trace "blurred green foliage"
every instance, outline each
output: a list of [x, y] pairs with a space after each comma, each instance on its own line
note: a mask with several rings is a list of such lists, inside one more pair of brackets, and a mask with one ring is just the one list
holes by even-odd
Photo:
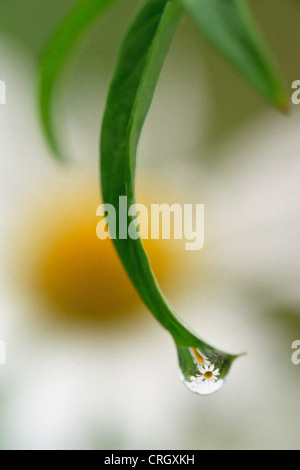
[[[196, 44], [205, 67], [205, 71], [209, 79], [214, 118], [207, 132], [207, 142], [212, 146], [236, 128], [243, 124], [246, 120], [250, 120], [269, 107], [263, 101], [238, 75], [201, 37], [196, 27], [191, 20], [187, 18], [178, 32], [180, 40], [185, 47], [192, 47]], [[10, 0], [0, 2], [0, 31], [13, 37], [38, 57], [51, 33], [75, 4], [77, 0]], [[300, 4], [295, 0], [249, 0], [250, 7], [283, 71], [288, 83], [300, 78], [300, 54], [297, 49], [300, 42]], [[88, 44], [84, 51], [84, 62], [88, 65], [87, 69], [81, 68], [83, 76], [86, 70], [97, 77], [104, 64], [112, 70], [115, 56], [119, 44], [132, 13], [139, 1], [135, 0], [125, 0], [106, 15], [105, 20], [101, 22], [101, 29], [97, 24], [89, 35]]]

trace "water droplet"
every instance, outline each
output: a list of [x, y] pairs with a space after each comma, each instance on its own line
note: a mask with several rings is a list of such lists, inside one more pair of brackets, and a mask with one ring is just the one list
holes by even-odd
[[233, 357], [212, 349], [207, 348], [197, 349], [199, 348], [178, 347], [177, 346], [182, 379], [183, 382], [189, 390], [200, 395], [209, 395], [214, 393], [221, 389], [224, 384], [225, 380], [224, 380], [230, 368], [233, 358]]
[[214, 382], [210, 382], [205, 380], [201, 380], [201, 375], [189, 376], [184, 376], [182, 373], [182, 380], [188, 389], [194, 393], [201, 395], [209, 395], [214, 393], [221, 389], [224, 384], [224, 380], [220, 379], [219, 379]]

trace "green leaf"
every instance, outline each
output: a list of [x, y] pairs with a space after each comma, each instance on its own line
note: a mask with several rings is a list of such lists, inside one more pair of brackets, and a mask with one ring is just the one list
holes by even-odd
[[[183, 12], [180, 2], [176, 0], [147, 0], [131, 26], [124, 40], [116, 70], [112, 81], [103, 122], [101, 141], [101, 174], [103, 201], [115, 208], [118, 220], [125, 215], [119, 205], [119, 196], [127, 196], [127, 228], [137, 217], [128, 215], [128, 210], [135, 202], [135, 176], [137, 148], [143, 125], [150, 107], [163, 63]], [[193, 360], [190, 348], [197, 348], [227, 373], [235, 356], [228, 355], [206, 344], [187, 328], [183, 324], [164, 298], [153, 273], [140, 237], [136, 241], [128, 237], [124, 239], [118, 238], [114, 240], [117, 251], [129, 276], [144, 302], [162, 326], [170, 332], [177, 344], [181, 368]], [[115, 233], [119, 234], [119, 221]], [[182, 370], [183, 376], [187, 377], [186, 371]]]
[[43, 127], [49, 144], [57, 158], [63, 159], [59, 147], [56, 136], [54, 123], [52, 116], [52, 101], [55, 88], [64, 66], [71, 52], [86, 29], [117, 0], [81, 0], [54, 33], [46, 47], [41, 57], [40, 70], [39, 103]]
[[282, 110], [287, 110], [289, 99], [286, 88], [283, 84], [282, 78], [254, 21], [251, 16], [245, 0], [180, 0], [190, 14], [207, 40], [228, 60], [233, 64], [258, 91], [260, 94], [272, 104]]

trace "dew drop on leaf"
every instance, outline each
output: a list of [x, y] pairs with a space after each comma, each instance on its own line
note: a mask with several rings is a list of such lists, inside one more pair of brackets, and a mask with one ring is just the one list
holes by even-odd
[[191, 376], [185, 375], [182, 372], [182, 380], [188, 389], [194, 393], [201, 395], [209, 395], [214, 393], [221, 389], [224, 384], [224, 380], [223, 379], [219, 379], [214, 382], [210, 382], [206, 380], [202, 381], [200, 376], [197, 373], [195, 376]]
[[228, 356], [223, 353], [204, 348], [200, 349], [192, 347], [190, 348], [181, 346], [177, 346], [182, 381], [189, 390], [200, 395], [209, 395], [214, 393], [221, 389], [224, 384], [226, 376], [230, 368], [233, 358], [232, 356]]

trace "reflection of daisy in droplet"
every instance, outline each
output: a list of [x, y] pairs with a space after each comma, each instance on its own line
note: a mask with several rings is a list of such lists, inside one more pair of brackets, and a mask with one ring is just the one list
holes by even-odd
[[198, 368], [198, 369], [202, 366], [206, 365], [210, 365], [210, 363], [206, 356], [196, 348], [191, 348], [191, 352], [195, 363]]
[[219, 369], [215, 369], [213, 364], [209, 365], [205, 365], [199, 368], [202, 375], [202, 377], [200, 377], [200, 381], [202, 382], [209, 383], [215, 383], [218, 379], [218, 375], [219, 377], [220, 373]]

